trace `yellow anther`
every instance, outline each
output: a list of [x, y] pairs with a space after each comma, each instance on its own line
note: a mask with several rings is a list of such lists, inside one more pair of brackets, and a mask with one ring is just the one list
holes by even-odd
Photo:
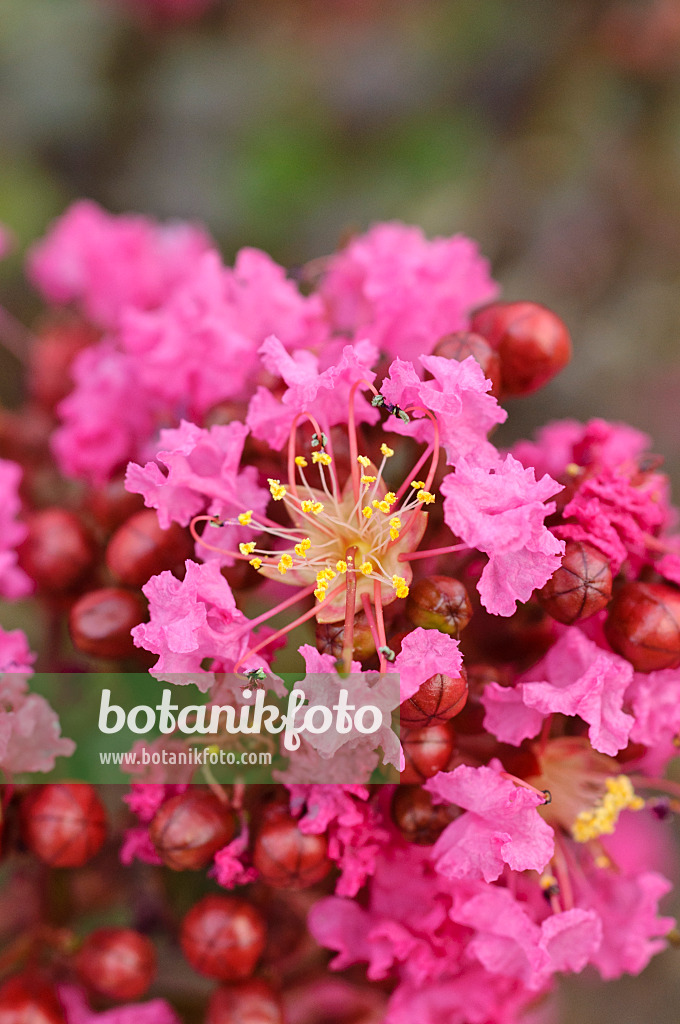
[[325, 596], [325, 589], [320, 588], [314, 591], [314, 595], [320, 602], [324, 600]]
[[251, 559], [249, 563], [255, 570], [259, 570], [262, 564], [262, 559], [258, 557]]
[[418, 490], [422, 489], [426, 486], [424, 481], [413, 480], [410, 485], [413, 489]]
[[387, 492], [385, 495], [384, 500], [391, 506], [397, 501], [395, 492]]
[[294, 461], [297, 466], [301, 468], [304, 468], [308, 466], [307, 460], [302, 456], [296, 456]]
[[361, 478], [361, 484], [367, 485], [375, 482], [377, 478], [376, 476], [362, 475]]
[[382, 443], [380, 448], [381, 454], [387, 458], [394, 456], [394, 450], [389, 447], [386, 443]]
[[368, 576], [373, 572], [373, 564], [369, 561], [365, 561], [360, 565], [359, 570], [363, 575]]
[[309, 538], [305, 538], [301, 541], [295, 545], [294, 550], [295, 554], [300, 557], [306, 558], [306, 554], [307, 550], [311, 547], [311, 541]]
[[280, 559], [277, 566], [279, 572], [283, 575], [292, 567], [293, 563], [292, 557], [288, 554], [283, 554]]
[[428, 491], [422, 489], [418, 491], [416, 496], [418, 501], [422, 502], [424, 504], [432, 504], [435, 500], [435, 495]]
[[302, 511], [305, 513], [311, 513], [317, 515], [324, 509], [323, 503], [317, 501], [307, 500], [303, 500], [301, 504]]
[[595, 863], [598, 868], [603, 869], [607, 869], [612, 866], [612, 862], [610, 858], [605, 854], [599, 854], [595, 859]]
[[238, 521], [241, 525], [246, 526], [250, 524], [253, 514], [253, 510], [249, 510], [238, 515]]
[[372, 503], [373, 507], [385, 514], [389, 514], [390, 510], [390, 504], [385, 500], [380, 501], [374, 500]]
[[254, 551], [256, 546], [256, 542], [252, 541], [254, 542], [242, 543], [239, 544], [239, 549], [241, 553], [245, 556], [250, 555]]
[[571, 462], [566, 467], [566, 473], [570, 476], [574, 477], [579, 475], [581, 472], [581, 467], [578, 466], [578, 464]]
[[541, 876], [539, 882], [541, 889], [545, 891], [551, 888], [558, 886], [558, 881], [556, 877], [548, 873]]
[[280, 500], [286, 495], [286, 488], [280, 484], [280, 480], [269, 478], [268, 482], [271, 494], [274, 500]]
[[365, 506], [362, 510], [362, 514], [365, 519], [370, 519], [373, 514], [373, 512], [370, 506]]
[[399, 576], [395, 574], [392, 577], [392, 584], [396, 592], [398, 598], [404, 598], [408, 596], [409, 588], [404, 577]]
[[330, 581], [336, 577], [336, 572], [332, 568], [328, 567], [324, 570], [326, 579]]
[[399, 538], [399, 533], [401, 526], [401, 520], [398, 516], [394, 516], [389, 522], [390, 528], [390, 537], [393, 542]]
[[584, 843], [601, 835], [613, 833], [620, 813], [624, 809], [638, 810], [644, 807], [644, 802], [635, 792], [629, 778], [623, 774], [615, 777], [609, 777], [605, 779], [606, 792], [595, 807], [580, 812], [572, 825], [572, 835], [576, 841]]
[[329, 466], [332, 462], [332, 458], [328, 453], [324, 452], [314, 452], [312, 455], [312, 459], [313, 463], [320, 463], [325, 466]]
[[345, 560], [340, 560], [336, 562], [336, 569], [339, 573], [343, 574], [347, 572], [347, 564]]
[[357, 462], [365, 468], [367, 468], [370, 464], [370, 460], [367, 456], [361, 455], [357, 457]]
[[395, 540], [399, 539], [400, 534], [399, 530], [393, 527], [390, 530], [390, 539], [393, 541], [397, 541]]

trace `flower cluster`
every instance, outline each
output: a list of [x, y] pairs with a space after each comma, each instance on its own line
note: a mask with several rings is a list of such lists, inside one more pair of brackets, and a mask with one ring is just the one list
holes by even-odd
[[[298, 755], [278, 762], [275, 786], [220, 785], [209, 771], [138, 770], [125, 801], [133, 817], [118, 847], [124, 869], [201, 871], [219, 886], [195, 903], [178, 928], [182, 955], [195, 972], [219, 981], [207, 1019], [284, 1019], [282, 1006], [302, 1005], [297, 979], [304, 964], [311, 991], [333, 1006], [337, 1019], [392, 1024], [518, 1024], [546, 1012], [557, 977], [593, 966], [604, 979], [638, 973], [665, 944], [673, 922], [660, 911], [669, 860], [663, 819], [680, 808], [680, 788], [662, 777], [680, 738], [680, 545], [666, 479], [639, 431], [602, 421], [554, 423], [508, 452], [496, 448], [492, 431], [507, 418], [502, 400], [544, 386], [570, 358], [569, 336], [559, 317], [534, 303], [501, 303], [485, 262], [467, 238], [427, 240], [417, 228], [380, 224], [305, 271], [303, 291], [265, 254], [249, 248], [228, 268], [201, 230], [109, 215], [83, 202], [69, 210], [30, 255], [30, 274], [50, 306], [66, 305], [91, 334], [67, 350], [72, 389], [40, 413], [49, 420], [40, 457], [24, 444], [26, 525], [17, 524], [19, 465], [0, 461], [5, 521], [0, 577], [5, 597], [20, 597], [32, 586], [55, 615], [67, 607], [73, 656], [86, 666], [143, 664], [156, 678], [197, 684], [213, 705], [241, 707], [260, 682], [284, 696], [280, 672], [305, 672], [329, 701], [347, 676], [375, 695], [392, 672], [399, 677], [399, 694], [388, 708], [401, 723], [400, 744], [389, 728], [374, 737], [304, 738]], [[69, 1024], [95, 1021], [81, 990], [114, 1000], [136, 999], [147, 991], [154, 966], [146, 935], [116, 929], [88, 936], [65, 983], [49, 989]], [[0, 720], [0, 767], [42, 772], [72, 747], [58, 736], [53, 713], [10, 675]], [[39, 823], [64, 819], [62, 786], [23, 798], [24, 845], [52, 867], [82, 866], [104, 843], [105, 814], [92, 787], [78, 787], [79, 833], [55, 851]], [[41, 508], [48, 443], [70, 485], [64, 507]], [[168, 1004], [158, 1001], [111, 1011], [105, 1020], [175, 1021]], [[106, 982], [111, 949], [125, 949], [136, 984]], [[22, 639], [2, 636], [3, 662], [17, 672], [31, 661]], [[329, 980], [321, 950], [332, 951], [331, 971], [366, 963], [366, 982]], [[303, 906], [318, 950], [310, 955], [297, 921]], [[154, 741], [156, 750], [182, 750], [186, 741], [174, 734]], [[30, 1000], [21, 976], [0, 1000]], [[377, 784], [389, 762], [401, 770], [400, 785]], [[21, 737], [46, 755], [21, 761]], [[227, 732], [212, 738], [215, 750], [234, 746]], [[24, 413], [35, 417], [39, 388]]]

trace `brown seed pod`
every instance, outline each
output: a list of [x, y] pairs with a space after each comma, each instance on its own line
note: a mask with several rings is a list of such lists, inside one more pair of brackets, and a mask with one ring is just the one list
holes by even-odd
[[101, 658], [116, 659], [132, 656], [136, 651], [131, 632], [132, 628], [147, 618], [146, 605], [141, 595], [125, 589], [111, 587], [87, 592], [72, 607], [69, 616], [69, 630], [74, 646], [85, 653]]
[[180, 565], [193, 552], [193, 543], [187, 531], [174, 522], [166, 531], [160, 527], [155, 509], [144, 509], [129, 518], [113, 535], [106, 550], [106, 563], [111, 573], [123, 584], [133, 587], [142, 587], [153, 575]]
[[116, 1000], [131, 1000], [140, 998], [148, 991], [156, 972], [156, 956], [153, 944], [147, 937], [132, 929], [115, 927], [99, 929], [88, 935], [77, 955], [75, 963], [80, 981], [96, 994]]
[[400, 777], [402, 783], [411, 784], [419, 784], [446, 768], [454, 749], [454, 737], [449, 724], [439, 723], [427, 727], [409, 730], [402, 734], [401, 740], [405, 759], [405, 768]]
[[270, 985], [260, 979], [252, 979], [237, 985], [219, 988], [212, 996], [207, 1011], [206, 1024], [283, 1024], [284, 1020], [281, 1001]]
[[468, 690], [466, 673], [463, 667], [460, 676], [455, 678], [437, 673], [424, 682], [413, 696], [402, 703], [400, 707], [400, 720], [403, 727], [410, 728], [419, 728], [428, 726], [438, 722], [446, 722], [461, 712], [466, 703]]
[[606, 607], [611, 597], [612, 589], [612, 575], [609, 562], [603, 554], [591, 545], [584, 542], [568, 541], [561, 565], [536, 595], [541, 605], [553, 618], [562, 623], [569, 624], [584, 620]]
[[680, 666], [680, 591], [665, 584], [631, 582], [623, 585], [615, 593], [610, 604], [605, 629], [607, 639], [613, 649], [631, 662], [636, 671], [647, 672]]
[[433, 355], [461, 362], [471, 356], [478, 362], [485, 376], [491, 381], [492, 386], [490, 394], [499, 397], [501, 390], [501, 372], [500, 359], [489, 343], [479, 334], [471, 332], [455, 332], [444, 337], [438, 342], [433, 351]]
[[[345, 634], [344, 621], [331, 623], [316, 623], [316, 644], [318, 652], [330, 654], [337, 659], [342, 655]], [[364, 612], [360, 611], [355, 617], [353, 641], [354, 660], [363, 661], [372, 657], [376, 652], [374, 640]]]
[[393, 821], [406, 841], [419, 845], [432, 845], [446, 827], [461, 812], [449, 806], [433, 803], [430, 794], [419, 785], [399, 785], [394, 792], [391, 809]]
[[456, 578], [440, 575], [434, 575], [418, 580], [410, 589], [406, 605], [406, 612], [414, 625], [427, 629], [437, 629], [456, 638], [471, 619], [472, 607], [465, 586]]
[[216, 852], [228, 843], [233, 837], [235, 829], [234, 814], [212, 792], [193, 788], [171, 798], [161, 806], [150, 825], [149, 836], [165, 865], [175, 871], [190, 870], [199, 870], [207, 866]]
[[303, 889], [315, 884], [327, 875], [333, 865], [327, 856], [327, 842], [324, 835], [302, 833], [296, 820], [289, 815], [275, 814], [263, 823], [257, 835], [252, 861], [266, 883], [275, 888], [290, 889]]
[[546, 384], [567, 365], [571, 357], [571, 340], [565, 324], [557, 315], [547, 308], [532, 302], [495, 302], [481, 309], [472, 316], [471, 329], [482, 335], [498, 353], [500, 358], [503, 394], [514, 396], [524, 395], [534, 392]]
[[33, 787], [23, 798], [20, 811], [22, 836], [28, 848], [41, 860], [52, 867], [82, 867], [102, 848], [107, 832], [106, 813], [94, 787], [84, 783], [60, 783]]
[[28, 534], [17, 550], [20, 565], [42, 591], [58, 594], [74, 589], [82, 582], [92, 568], [94, 559], [94, 548], [92, 540], [84, 525], [76, 515], [60, 507], [51, 507], [34, 513], [27, 518]]
[[221, 895], [208, 895], [195, 904], [182, 921], [180, 943], [186, 959], [197, 972], [207, 977], [227, 982], [244, 980], [251, 975], [264, 949], [266, 937], [265, 923], [259, 911], [246, 901]]

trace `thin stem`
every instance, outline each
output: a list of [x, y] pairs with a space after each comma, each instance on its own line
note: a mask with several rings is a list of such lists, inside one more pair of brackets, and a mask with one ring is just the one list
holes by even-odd
[[401, 499], [404, 493], [409, 486], [411, 480], [416, 478], [418, 473], [433, 451], [433, 445], [428, 445], [411, 471], [405, 478], [402, 484], [396, 494], [397, 502]]
[[304, 411], [297, 414], [294, 419], [290, 429], [288, 443], [288, 482], [291, 490], [296, 499], [298, 498], [295, 476], [295, 445], [297, 426], [300, 419], [304, 418], [308, 419], [311, 423], [320, 440], [322, 432], [317, 420], [311, 413]]
[[[376, 579], [374, 582], [374, 602], [378, 635], [381, 647], [386, 647], [386, 642], [385, 625], [384, 621], [380, 581]], [[380, 672], [387, 672], [387, 667], [386, 658], [382, 652], [380, 652]]]
[[446, 546], [444, 547], [413, 552], [407, 552], [403, 553], [398, 556], [398, 561], [403, 562], [407, 562], [425, 558], [447, 554], [469, 549], [468, 545], [461, 543], [461, 544]]
[[256, 618], [247, 622], [247, 631], [250, 631], [300, 601], [311, 595], [317, 587], [316, 582], [300, 591], [298, 591], [291, 597], [286, 599], [277, 605], [272, 609], [263, 613]]
[[346, 577], [346, 601], [345, 616], [344, 639], [342, 655], [343, 671], [348, 675], [351, 671], [351, 666], [354, 643], [354, 631], [356, 600], [356, 578], [355, 557], [358, 550], [356, 546], [351, 546], [346, 550], [345, 559], [347, 564]]
[[227, 555], [238, 560], [245, 560], [249, 556], [245, 556], [240, 553], [209, 544], [203, 537], [196, 532], [195, 525], [201, 521], [205, 521], [216, 524], [216, 517], [208, 515], [201, 515], [193, 518], [189, 525], [191, 534], [196, 543], [204, 547], [208, 550]]
[[551, 798], [548, 790], [541, 790], [535, 787], [524, 780], [512, 774], [505, 771], [503, 771], [499, 774], [504, 778], [508, 779], [517, 785], [530, 791], [540, 796], [544, 804], [550, 802]]
[[[375, 619], [368, 594], [363, 593], [361, 598], [364, 611], [377, 653], [381, 644]], [[379, 653], [381, 671], [386, 671], [386, 661], [383, 655]]]
[[350, 390], [348, 401], [348, 432], [350, 451], [350, 467], [353, 493], [355, 501], [359, 501], [360, 491], [360, 474], [357, 460], [358, 454], [358, 444], [354, 403], [356, 392], [359, 386], [363, 384], [371, 390], [377, 396], [378, 392], [370, 381], [361, 378], [353, 384]]

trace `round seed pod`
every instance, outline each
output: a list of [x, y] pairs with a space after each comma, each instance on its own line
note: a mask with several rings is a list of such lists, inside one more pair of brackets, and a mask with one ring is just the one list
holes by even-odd
[[281, 1001], [270, 985], [260, 979], [253, 979], [241, 984], [219, 988], [213, 995], [209, 1004], [206, 1017], [206, 1024], [284, 1024], [284, 1019]]
[[22, 837], [29, 850], [45, 863], [58, 868], [81, 867], [99, 852], [106, 838], [107, 828], [105, 810], [93, 786], [83, 783], [58, 783], [32, 788], [23, 798], [20, 812]]
[[482, 335], [497, 352], [500, 358], [503, 394], [511, 396], [525, 395], [534, 392], [546, 384], [567, 365], [571, 357], [571, 340], [565, 324], [559, 317], [546, 307], [530, 302], [494, 302], [483, 308], [473, 315], [471, 325], [473, 331]]
[[144, 508], [143, 500], [141, 495], [126, 491], [124, 477], [117, 476], [104, 485], [91, 491], [87, 499], [87, 506], [89, 511], [101, 527], [108, 532], [112, 532], [122, 525], [132, 516]]
[[171, 798], [161, 806], [150, 825], [149, 836], [165, 865], [175, 871], [190, 870], [199, 870], [207, 866], [216, 852], [228, 843], [233, 837], [235, 829], [234, 814], [214, 794], [206, 790], [197, 790], [192, 787], [187, 791]]
[[568, 541], [561, 565], [546, 584], [536, 594], [541, 605], [553, 618], [562, 623], [569, 624], [584, 620], [603, 609], [611, 599], [612, 587], [612, 575], [609, 562], [603, 554], [591, 545], [584, 542]]
[[166, 531], [160, 527], [155, 509], [144, 509], [129, 518], [113, 535], [106, 550], [106, 562], [110, 571], [116, 579], [127, 586], [141, 587], [153, 576], [166, 569], [171, 569], [181, 564], [193, 552], [193, 542], [188, 532], [174, 522]]
[[36, 976], [34, 971], [10, 978], [0, 986], [0, 1024], [66, 1024], [66, 1020], [54, 987]]
[[227, 982], [244, 980], [251, 975], [265, 947], [266, 933], [264, 921], [256, 908], [243, 900], [219, 895], [208, 895], [199, 901], [186, 915], [181, 925], [180, 942], [186, 959], [197, 972], [207, 977]]
[[[317, 650], [321, 653], [328, 653], [337, 658], [341, 657], [344, 641], [344, 621], [316, 624], [316, 642]], [[353, 642], [354, 660], [363, 661], [372, 657], [376, 652], [375, 644], [365, 615], [363, 611], [355, 615]]]
[[88, 592], [73, 605], [69, 614], [69, 631], [75, 647], [87, 654], [108, 659], [119, 659], [133, 655], [136, 650], [130, 630], [146, 619], [146, 605], [141, 595], [125, 589], [110, 587]]
[[400, 785], [395, 789], [391, 809], [392, 817], [403, 838], [408, 842], [420, 845], [432, 845], [447, 826], [459, 813], [457, 809], [438, 804], [434, 806], [430, 794], [419, 785]]
[[69, 392], [73, 386], [71, 367], [75, 357], [82, 348], [98, 341], [98, 333], [90, 326], [84, 322], [73, 319], [47, 325], [39, 333], [35, 343], [29, 351], [29, 387], [33, 399], [46, 409], [53, 409]]
[[440, 722], [446, 722], [461, 712], [466, 703], [468, 690], [466, 670], [463, 668], [460, 676], [455, 678], [437, 673], [424, 682], [413, 696], [402, 703], [400, 707], [400, 720], [403, 727], [410, 728], [421, 728]]
[[301, 832], [295, 819], [288, 815], [276, 814], [265, 821], [257, 834], [252, 861], [265, 882], [274, 888], [291, 889], [303, 889], [313, 885], [326, 876], [333, 866], [327, 855], [327, 841], [323, 834], [306, 834]]
[[156, 957], [153, 944], [147, 937], [132, 929], [110, 927], [100, 929], [88, 935], [77, 955], [75, 963], [79, 980], [95, 994], [116, 1000], [136, 1000], [146, 994], [155, 976], [156, 970]]
[[623, 585], [615, 593], [610, 604], [604, 632], [613, 650], [630, 661], [636, 671], [647, 672], [680, 666], [680, 591], [664, 584], [632, 582]]
[[405, 760], [405, 768], [400, 777], [402, 783], [411, 784], [420, 784], [440, 771], [446, 768], [454, 749], [454, 738], [450, 727], [442, 722], [427, 727], [408, 730], [401, 739]]
[[464, 585], [453, 577], [434, 575], [419, 580], [411, 586], [406, 605], [406, 613], [414, 624], [423, 628], [437, 629], [456, 638], [471, 619], [472, 606]]
[[92, 568], [94, 560], [94, 547], [91, 537], [80, 519], [72, 513], [62, 508], [52, 507], [33, 513], [27, 520], [28, 534], [17, 550], [19, 563], [24, 570], [35, 582], [39, 590], [57, 594], [74, 589], [82, 582]]
[[455, 360], [460, 362], [471, 356], [478, 362], [482, 369], [484, 374], [492, 382], [491, 394], [498, 398], [501, 391], [501, 367], [498, 355], [487, 341], [479, 334], [471, 332], [455, 332], [444, 337], [438, 342], [432, 354], [441, 357]]

